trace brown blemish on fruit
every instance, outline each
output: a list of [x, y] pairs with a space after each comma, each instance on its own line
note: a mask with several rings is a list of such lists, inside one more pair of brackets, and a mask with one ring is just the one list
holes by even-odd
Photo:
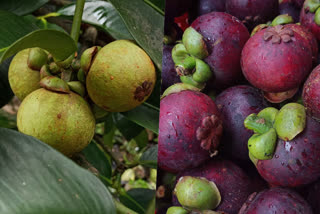
[[138, 86], [135, 91], [134, 95], [134, 99], [139, 101], [139, 102], [143, 101], [144, 98], [150, 94], [152, 90], [151, 85], [152, 87], [152, 82], [146, 81], [144, 81], [141, 86]]
[[110, 79], [113, 80], [114, 78], [114, 76], [110, 76]]
[[216, 148], [218, 147], [222, 133], [223, 130], [222, 123], [221, 119], [215, 115], [211, 115], [204, 118], [203, 119], [201, 125], [197, 130], [196, 133], [197, 140], [201, 140], [201, 147], [206, 150], [210, 151], [210, 153], [215, 154], [217, 153]]
[[61, 114], [60, 112], [57, 116], [58, 119], [61, 119]]
[[291, 41], [294, 34], [293, 30], [292, 30], [288, 28], [284, 28], [284, 26], [280, 25], [278, 25], [274, 27], [269, 27], [265, 32], [263, 38], [266, 42], [267, 41], [271, 40], [273, 44], [280, 44], [281, 42], [282, 41], [286, 43], [290, 42]]

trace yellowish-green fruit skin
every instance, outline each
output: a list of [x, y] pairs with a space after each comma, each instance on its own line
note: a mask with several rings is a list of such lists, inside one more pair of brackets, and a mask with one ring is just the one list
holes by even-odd
[[19, 108], [17, 116], [17, 122], [18, 130], [23, 133], [37, 138], [53, 147], [67, 156], [71, 156], [75, 153], [79, 152], [89, 144], [93, 137], [95, 129], [95, 118], [87, 102], [80, 96], [72, 92], [69, 94], [56, 93], [42, 88], [31, 93], [24, 99]]
[[[139, 47], [130, 41], [124, 40], [117, 40], [103, 47], [97, 54], [92, 64], [86, 79], [86, 83], [88, 94], [95, 104], [107, 111], [112, 112], [123, 112], [135, 108], [147, 99], [151, 93], [154, 87], [156, 79], [156, 74], [154, 65], [149, 56]], [[143, 83], [148, 84], [149, 89], [148, 93], [137, 93], [137, 88], [142, 87]], [[141, 99], [136, 99], [138, 94]]]
[[40, 80], [40, 72], [29, 68], [27, 63], [29, 52], [30, 49], [26, 49], [17, 53], [13, 59], [12, 60], [9, 67], [8, 77], [11, 88], [15, 95], [22, 101], [27, 95], [36, 90], [40, 88], [39, 82]]

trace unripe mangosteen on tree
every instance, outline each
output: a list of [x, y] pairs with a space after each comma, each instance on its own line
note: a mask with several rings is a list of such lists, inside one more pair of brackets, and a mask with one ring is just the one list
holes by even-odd
[[[105, 110], [111, 112], [124, 112], [132, 109], [143, 103], [151, 94], [155, 85], [156, 79], [155, 67], [149, 56], [139, 47], [132, 42], [127, 40], [117, 40], [108, 44], [99, 50], [92, 52], [81, 57], [81, 61], [88, 62], [81, 65], [90, 69], [84, 72], [87, 72], [86, 81], [86, 85], [89, 96], [94, 103]], [[82, 57], [91, 59], [93, 60], [82, 59]], [[93, 57], [92, 54], [96, 54]]]
[[158, 154], [158, 166], [163, 169], [170, 172], [176, 172], [191, 168], [196, 167], [216, 154], [222, 132], [222, 122], [216, 105], [210, 97], [202, 93], [196, 88], [186, 84], [179, 83], [170, 87], [164, 92], [164, 96], [160, 103], [159, 141]]
[[48, 58], [48, 54], [43, 50], [39, 48], [28, 48], [30, 49], [25, 49], [17, 53], [13, 58], [10, 64], [8, 75], [10, 86], [15, 95], [22, 101], [27, 95], [36, 90], [40, 88], [39, 82], [40, 80], [40, 70], [43, 65], [47, 62]]
[[285, 213], [296, 213], [311, 214], [313, 213], [309, 204], [298, 194], [292, 190], [283, 188], [273, 188], [257, 193], [253, 193], [244, 204], [238, 214], [264, 214]]
[[241, 66], [244, 75], [249, 82], [256, 87], [264, 91], [265, 96], [269, 101], [277, 103], [281, 102], [286, 99], [292, 97], [297, 91], [300, 85], [311, 71], [313, 62], [313, 49], [310, 42], [301, 33], [297, 33], [296, 26], [294, 25], [279, 25], [260, 30], [249, 39], [243, 49], [241, 59]]
[[71, 91], [67, 83], [56, 77], [50, 76], [42, 79], [40, 85], [43, 87], [31, 93], [24, 99], [19, 108], [17, 116], [17, 122], [18, 130], [23, 133], [35, 137], [51, 146], [67, 156], [71, 156], [85, 148], [89, 144], [93, 137], [95, 129], [95, 118], [87, 102], [79, 95]]
[[182, 44], [177, 44], [174, 48], [172, 53], [173, 59], [176, 65], [176, 69], [180, 77], [182, 82], [193, 85], [199, 88], [203, 88], [206, 84], [210, 88], [215, 88], [222, 89], [236, 84], [243, 80], [240, 64], [240, 57], [242, 49], [250, 35], [246, 27], [236, 18], [226, 13], [218, 12], [212, 12], [199, 17], [192, 23], [190, 27], [186, 29], [183, 35]]

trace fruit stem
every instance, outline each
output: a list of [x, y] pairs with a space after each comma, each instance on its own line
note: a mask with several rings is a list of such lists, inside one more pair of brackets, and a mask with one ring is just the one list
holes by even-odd
[[77, 43], [79, 38], [81, 22], [82, 22], [83, 9], [84, 9], [85, 0], [77, 0], [76, 2], [76, 6], [74, 15], [72, 27], [70, 35], [74, 40], [76, 44]]
[[139, 214], [134, 211], [123, 205], [123, 204], [116, 200], [114, 200], [114, 203], [116, 208], [117, 214], [129, 214], [127, 213], [134, 214]]

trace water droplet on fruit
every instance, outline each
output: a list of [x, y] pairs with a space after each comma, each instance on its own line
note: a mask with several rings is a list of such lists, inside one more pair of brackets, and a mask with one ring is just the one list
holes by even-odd
[[285, 142], [285, 148], [287, 152], [291, 152], [293, 148], [290, 144], [289, 142]]
[[279, 159], [279, 155], [275, 155], [276, 160], [278, 157]]

